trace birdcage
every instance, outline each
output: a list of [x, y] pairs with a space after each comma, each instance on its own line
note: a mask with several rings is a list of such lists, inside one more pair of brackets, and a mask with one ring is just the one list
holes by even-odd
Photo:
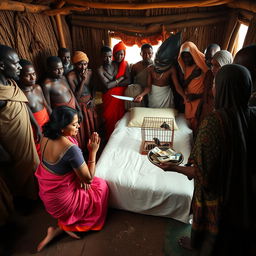
[[166, 147], [171, 148], [173, 147], [174, 131], [174, 119], [172, 118], [150, 117], [144, 117], [143, 122], [141, 129], [142, 137], [141, 154], [146, 154], [152, 149], [157, 146], [160, 147]]

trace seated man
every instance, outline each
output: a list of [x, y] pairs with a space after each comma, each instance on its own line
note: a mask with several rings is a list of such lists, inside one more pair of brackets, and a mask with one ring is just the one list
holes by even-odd
[[[136, 96], [144, 90], [147, 86], [149, 72], [149, 68], [153, 63], [152, 59], [153, 53], [153, 47], [149, 44], [143, 44], [141, 48], [141, 52], [142, 60], [134, 64], [131, 69], [131, 74], [132, 84], [128, 86], [128, 87], [125, 92], [125, 95], [133, 97]], [[141, 103], [127, 102], [124, 103], [127, 105], [129, 104], [128, 108], [139, 106], [148, 106], [148, 101], [147, 96], [146, 94], [142, 102]]]
[[5, 151], [10, 155], [11, 161], [8, 166], [8, 172], [6, 172], [6, 182], [10, 190], [14, 197], [35, 200], [37, 197], [37, 186], [35, 181], [34, 172], [39, 164], [39, 160], [34, 141], [29, 114], [30, 110], [26, 104], [28, 101], [25, 95], [19, 88], [14, 80], [18, 80], [21, 68], [18, 56], [14, 49], [4, 45], [0, 45], [0, 143]]
[[65, 48], [60, 48], [58, 51], [58, 56], [61, 60], [63, 64], [64, 71], [64, 75], [65, 75], [74, 68], [71, 62], [71, 54], [69, 49]]
[[79, 135], [77, 138], [79, 142], [80, 147], [84, 152], [86, 150], [86, 146], [90, 137], [92, 133], [98, 131], [98, 123], [97, 114], [95, 109], [93, 100], [94, 92], [93, 88], [91, 84], [92, 76], [92, 70], [88, 68], [89, 59], [85, 53], [80, 51], [75, 51], [72, 60], [74, 64], [74, 70], [70, 71], [67, 75], [67, 79], [72, 90], [80, 106], [82, 112], [83, 118], [83, 122], [80, 123], [80, 130]]
[[[19, 61], [22, 67], [21, 74], [20, 72], [19, 86], [22, 90], [26, 96], [28, 100], [28, 105], [30, 108], [32, 112], [36, 122], [39, 126], [41, 131], [42, 131], [42, 127], [49, 119], [49, 114], [51, 113], [51, 109], [47, 103], [44, 97], [43, 92], [41, 88], [36, 82], [37, 77], [35, 71], [33, 64], [29, 61], [23, 59]], [[39, 141], [36, 145], [37, 151], [40, 157], [40, 143]], [[36, 127], [32, 126], [34, 132], [35, 134], [35, 128]]]
[[174, 101], [173, 90], [176, 90], [185, 100], [185, 96], [183, 90], [180, 85], [177, 77], [177, 73], [175, 65], [175, 61], [178, 53], [179, 46], [180, 34], [176, 34], [168, 38], [159, 48], [155, 58], [154, 64], [147, 68], [149, 72], [147, 86], [142, 93], [136, 96], [134, 102], [140, 102], [143, 100], [144, 96], [148, 94], [148, 106], [154, 108], [167, 108], [174, 107]]

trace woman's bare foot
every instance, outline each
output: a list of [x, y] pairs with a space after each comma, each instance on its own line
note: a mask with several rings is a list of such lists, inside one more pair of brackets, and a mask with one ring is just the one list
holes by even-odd
[[185, 236], [183, 237], [181, 237], [178, 242], [180, 246], [186, 249], [191, 250], [192, 250], [191, 243], [191, 241], [189, 237]]
[[73, 238], [78, 239], [80, 239], [80, 237], [73, 232], [71, 231], [64, 231]]
[[58, 226], [57, 228], [53, 227], [49, 227], [47, 231], [47, 234], [45, 238], [41, 241], [37, 247], [37, 252], [39, 252], [54, 238], [63, 232], [63, 230], [61, 230]]

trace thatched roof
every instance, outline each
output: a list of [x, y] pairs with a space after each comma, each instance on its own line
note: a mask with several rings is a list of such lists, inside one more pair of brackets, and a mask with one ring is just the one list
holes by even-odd
[[74, 13], [78, 12], [82, 13], [86, 13], [93, 9], [110, 10], [142, 10], [146, 11], [152, 9], [179, 8], [190, 8], [195, 7], [199, 8], [216, 6], [225, 5], [232, 8], [239, 8], [244, 9], [251, 12], [256, 12], [256, 4], [254, 0], [247, 0], [243, 1], [235, 0], [191, 0], [175, 1], [173, 0], [169, 1], [155, 0], [147, 2], [140, 0], [130, 0], [132, 1], [124, 0], [111, 0], [111, 2], [105, 2], [104, 0], [98, 1], [69, 0], [64, 1], [60, 0], [32, 0], [10, 1], [5, 0], [0, 2], [0, 10], [25, 11], [36, 13], [44, 13], [48, 15], [52, 15], [61, 14], [65, 15]]

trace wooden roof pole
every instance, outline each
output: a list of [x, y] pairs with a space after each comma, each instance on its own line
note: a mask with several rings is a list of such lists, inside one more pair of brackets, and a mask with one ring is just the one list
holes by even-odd
[[179, 8], [200, 7], [206, 7], [220, 5], [230, 3], [234, 1], [232, 0], [207, 0], [201, 1], [197, 0], [193, 1], [189, 0], [179, 1], [159, 2], [153, 3], [133, 3], [135, 4], [129, 3], [111, 3], [93, 2], [89, 2], [81, 0], [66, 0], [66, 3], [84, 7], [99, 9], [105, 9], [136, 10], [156, 9], [163, 8]]
[[27, 11], [31, 13], [39, 13], [43, 11], [49, 10], [50, 8], [49, 6], [39, 5], [37, 5], [25, 3], [14, 1], [0, 1], [0, 10], [13, 11], [19, 11], [24, 12], [22, 11]]
[[[56, 14], [55, 17], [55, 19], [56, 23], [59, 36], [60, 43], [60, 47], [62, 48], [66, 48], [66, 44], [64, 35], [62, 23], [61, 16], [60, 14]], [[65, 1], [61, 1], [58, 5], [57, 8], [60, 8], [64, 6], [65, 5]]]

